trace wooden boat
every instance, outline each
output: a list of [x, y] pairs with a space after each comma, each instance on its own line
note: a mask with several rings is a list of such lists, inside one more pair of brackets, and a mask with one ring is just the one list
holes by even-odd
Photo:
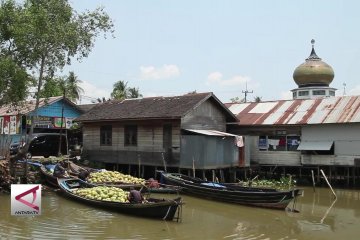
[[172, 185], [163, 184], [159, 183], [158, 186], [159, 187], [148, 187], [146, 186], [141, 189], [141, 192], [158, 193], [175, 194], [180, 192], [182, 188], [183, 187]]
[[217, 183], [202, 180], [177, 173], [162, 173], [162, 178], [166, 184], [176, 185], [182, 187], [182, 192], [187, 194], [218, 201], [260, 207], [279, 209], [286, 209], [291, 200], [295, 199], [299, 194], [300, 189], [296, 189], [288, 191], [280, 191], [275, 189], [261, 188], [255, 188], [233, 185], [224, 185]]
[[[181, 197], [173, 199], [165, 199], [149, 198], [143, 203], [126, 203], [111, 201], [105, 201], [85, 198], [78, 195], [74, 194], [74, 190], [80, 188], [91, 188], [96, 186], [86, 182], [79, 179], [72, 178], [70, 179], [58, 179], [58, 184], [62, 193], [67, 197], [87, 204], [99, 207], [104, 208], [126, 214], [133, 215], [141, 217], [161, 219], [166, 220], [171, 220], [175, 219], [179, 220], [181, 211], [182, 201]], [[176, 213], [178, 213], [176, 218], [175, 215]]]
[[57, 188], [58, 186], [57, 177], [53, 176], [53, 170], [55, 166], [54, 164], [46, 164], [48, 165], [44, 165], [40, 166], [40, 171], [43, 176], [44, 176], [46, 183], [48, 183], [50, 186], [55, 187]]

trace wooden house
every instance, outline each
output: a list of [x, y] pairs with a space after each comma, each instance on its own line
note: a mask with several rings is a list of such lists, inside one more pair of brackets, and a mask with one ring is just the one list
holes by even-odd
[[204, 169], [225, 168], [239, 165], [239, 148], [236, 144], [236, 135], [226, 133], [226, 122], [236, 122], [237, 118], [221, 102], [218, 98], [211, 93], [197, 93], [171, 97], [154, 97], [135, 99], [128, 99], [121, 101], [111, 101], [99, 104], [75, 120], [83, 124], [83, 155], [90, 160], [105, 163], [117, 167], [121, 167], [133, 165], [137, 166], [170, 167], [185, 169]]

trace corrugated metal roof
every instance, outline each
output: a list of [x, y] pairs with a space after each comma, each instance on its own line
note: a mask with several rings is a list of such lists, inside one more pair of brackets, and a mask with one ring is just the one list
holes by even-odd
[[330, 150], [333, 144], [333, 141], [302, 141], [298, 147], [297, 150], [322, 150], [326, 151]]
[[229, 103], [225, 104], [237, 117], [240, 120], [239, 125], [299, 125], [314, 124], [337, 123], [343, 123], [360, 122], [360, 96], [345, 96], [341, 97], [335, 97], [300, 100], [283, 100], [255, 103]]

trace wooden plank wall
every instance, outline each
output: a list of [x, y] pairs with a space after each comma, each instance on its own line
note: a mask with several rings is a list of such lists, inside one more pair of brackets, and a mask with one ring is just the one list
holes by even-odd
[[[129, 122], [125, 124], [133, 124], [138, 126], [138, 142], [137, 146], [124, 146], [124, 123], [107, 123], [113, 125], [112, 138], [112, 146], [106, 146], [100, 145], [100, 128], [101, 124], [84, 124], [83, 131], [83, 148], [84, 154], [87, 154], [89, 159], [98, 161], [135, 164], [139, 161], [150, 164], [151, 162], [158, 163], [156, 165], [163, 165], [163, 162], [161, 153], [164, 151], [163, 146], [163, 126], [164, 122], [152, 123], [138, 122]], [[171, 122], [172, 126], [172, 136], [173, 158], [178, 161], [180, 154], [180, 126], [179, 122]]]
[[206, 101], [182, 118], [181, 123], [181, 129], [190, 129], [211, 130], [226, 131], [226, 120], [224, 114], [218, 106], [208, 100]]

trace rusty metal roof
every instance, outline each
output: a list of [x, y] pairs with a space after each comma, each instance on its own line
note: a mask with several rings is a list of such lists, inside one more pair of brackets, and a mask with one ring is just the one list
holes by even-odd
[[345, 96], [341, 97], [333, 97], [313, 99], [285, 100], [272, 101], [255, 103], [256, 102], [246, 103], [227, 103], [225, 104], [237, 117], [241, 121], [236, 124], [243, 125], [298, 125], [315, 124], [338, 123], [351, 123], [360, 122], [360, 96]]

